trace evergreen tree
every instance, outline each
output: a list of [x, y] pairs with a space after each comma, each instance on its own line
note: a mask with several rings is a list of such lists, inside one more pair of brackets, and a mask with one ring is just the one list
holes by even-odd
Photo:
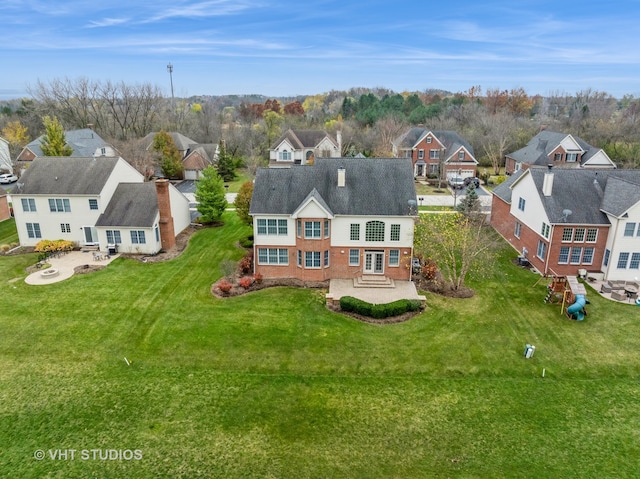
[[73, 152], [72, 146], [67, 145], [63, 127], [56, 117], [45, 116], [43, 119], [43, 123], [45, 127], [45, 133], [41, 141], [41, 148], [44, 156], [70, 156]]
[[236, 168], [236, 162], [233, 156], [227, 151], [226, 146], [224, 141], [220, 141], [219, 148], [217, 166], [216, 166], [218, 175], [222, 178], [224, 182], [229, 182], [234, 180], [236, 176], [235, 170]]
[[248, 181], [243, 183], [234, 202], [236, 213], [242, 222], [248, 225], [252, 225], [252, 218], [249, 214], [250, 205], [253, 191], [253, 181]]
[[195, 198], [198, 203], [197, 209], [201, 214], [201, 223], [211, 223], [219, 221], [227, 205], [223, 180], [212, 165], [202, 170], [202, 175], [196, 185]]
[[478, 214], [480, 209], [480, 204], [476, 189], [473, 183], [470, 183], [466, 189], [465, 196], [461, 199], [456, 208], [459, 212], [468, 217]]

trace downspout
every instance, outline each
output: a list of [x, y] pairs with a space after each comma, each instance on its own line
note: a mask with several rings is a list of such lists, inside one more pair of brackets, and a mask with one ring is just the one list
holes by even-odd
[[[545, 277], [547, 274], [547, 272], [549, 268], [549, 261], [551, 250], [551, 241], [549, 241], [545, 261]], [[550, 237], [548, 238], [553, 238], [553, 233], [556, 225], [552, 225], [550, 231]]]

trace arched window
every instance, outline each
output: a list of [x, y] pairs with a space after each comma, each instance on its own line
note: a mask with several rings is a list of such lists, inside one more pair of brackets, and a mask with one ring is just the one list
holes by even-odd
[[282, 161], [291, 161], [291, 152], [285, 149], [286, 150], [281, 151], [280, 154], [280, 158], [278, 158]]
[[385, 223], [381, 221], [370, 221], [366, 223], [365, 240], [368, 241], [384, 241], [385, 237]]

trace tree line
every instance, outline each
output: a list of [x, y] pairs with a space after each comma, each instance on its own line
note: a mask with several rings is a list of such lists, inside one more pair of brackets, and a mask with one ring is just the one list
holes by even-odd
[[205, 96], [186, 98], [166, 98], [159, 87], [148, 83], [135, 85], [79, 78], [39, 81], [28, 89], [31, 97], [0, 103], [0, 135], [9, 141], [13, 158], [26, 143], [44, 132], [44, 117], [58, 118], [65, 129], [93, 127], [99, 135], [112, 144], [133, 164], [140, 146], [135, 143], [152, 131], [177, 131], [199, 143], [225, 143], [229, 151], [233, 151], [251, 171], [267, 163], [270, 145], [288, 128], [321, 129], [335, 135], [338, 130], [342, 133], [342, 155], [392, 156], [392, 141], [412, 126], [420, 125], [433, 130], [455, 130], [470, 143], [480, 164], [496, 170], [503, 164], [504, 155], [525, 145], [542, 127], [575, 135], [595, 146], [603, 148], [620, 167], [640, 167], [640, 98], [628, 95], [618, 99], [607, 93], [588, 89], [572, 94], [553, 92], [546, 96], [530, 95], [523, 89], [501, 90], [473, 86], [466, 91], [454, 93], [440, 90], [426, 90], [419, 92], [396, 92], [382, 88], [356, 88], [313, 95], [287, 98], [220, 96]]

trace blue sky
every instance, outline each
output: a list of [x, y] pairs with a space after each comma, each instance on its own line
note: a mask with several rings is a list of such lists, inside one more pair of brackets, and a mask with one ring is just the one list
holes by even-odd
[[385, 87], [400, 92], [435, 88], [460, 92], [478, 84], [485, 90], [523, 88], [530, 94], [573, 93], [590, 88], [620, 97], [625, 94], [640, 96], [640, 38], [637, 33], [640, 16], [640, 0], [602, 2], [582, 1], [474, 1], [452, 0], [435, 3], [427, 0], [206, 0], [202, 1], [156, 0], [152, 1], [4, 0], [0, 1], [0, 72], [0, 100], [25, 96], [28, 85], [57, 78], [79, 78], [158, 84], [169, 97], [170, 85], [167, 63], [172, 63], [175, 96], [242, 94], [256, 93], [271, 96], [309, 95], [354, 87]]

